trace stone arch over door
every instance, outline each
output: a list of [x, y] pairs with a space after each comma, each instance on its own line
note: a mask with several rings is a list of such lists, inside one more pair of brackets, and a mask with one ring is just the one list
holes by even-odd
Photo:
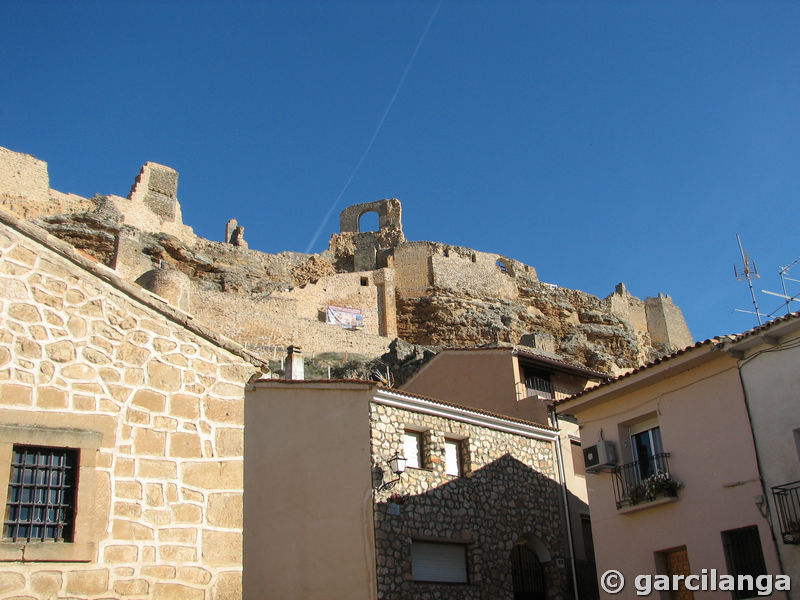
[[520, 537], [515, 543], [511, 550], [510, 557], [513, 584], [514, 600], [545, 600], [547, 591], [547, 580], [545, 564], [551, 562], [551, 555], [546, 546], [533, 534], [528, 533]]
[[402, 230], [401, 215], [401, 205], [399, 200], [395, 199], [385, 199], [375, 202], [371, 202], [353, 205], [346, 208], [340, 213], [340, 233], [359, 233], [359, 222], [362, 215], [368, 212], [374, 212], [378, 214], [379, 230], [394, 228]]

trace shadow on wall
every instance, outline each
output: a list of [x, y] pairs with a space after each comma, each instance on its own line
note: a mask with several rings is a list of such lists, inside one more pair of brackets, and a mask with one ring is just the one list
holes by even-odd
[[[396, 491], [389, 499], [376, 505], [375, 523], [378, 596], [385, 598], [412, 598], [421, 595], [444, 599], [489, 599], [518, 597], [523, 598], [569, 598], [573, 597], [561, 485], [507, 454], [482, 468], [417, 495], [401, 495]], [[426, 470], [413, 470], [400, 476], [426, 479]]]

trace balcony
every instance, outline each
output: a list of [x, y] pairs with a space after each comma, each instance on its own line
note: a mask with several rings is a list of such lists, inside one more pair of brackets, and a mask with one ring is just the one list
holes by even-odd
[[660, 500], [668, 501], [677, 497], [677, 491], [683, 485], [671, 476], [668, 461], [669, 453], [658, 453], [643, 461], [636, 461], [618, 466], [614, 469], [614, 487], [616, 506], [619, 511], [638, 505], [650, 504]]
[[781, 533], [784, 543], [789, 544], [800, 544], [800, 481], [794, 482], [776, 486], [772, 488], [773, 499], [778, 513], [778, 519]]

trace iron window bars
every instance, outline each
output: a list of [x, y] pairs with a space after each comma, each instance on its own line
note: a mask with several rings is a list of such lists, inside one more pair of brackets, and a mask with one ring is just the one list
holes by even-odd
[[13, 445], [11, 470], [3, 532], [3, 537], [12, 541], [73, 541], [74, 531], [75, 497], [78, 475], [78, 450], [20, 445]]

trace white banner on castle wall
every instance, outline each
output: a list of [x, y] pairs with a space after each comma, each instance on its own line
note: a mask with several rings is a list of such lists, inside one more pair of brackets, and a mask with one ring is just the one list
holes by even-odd
[[364, 325], [363, 320], [363, 312], [359, 309], [329, 305], [326, 308], [326, 323], [337, 325], [346, 329], [358, 330], [363, 329]]

